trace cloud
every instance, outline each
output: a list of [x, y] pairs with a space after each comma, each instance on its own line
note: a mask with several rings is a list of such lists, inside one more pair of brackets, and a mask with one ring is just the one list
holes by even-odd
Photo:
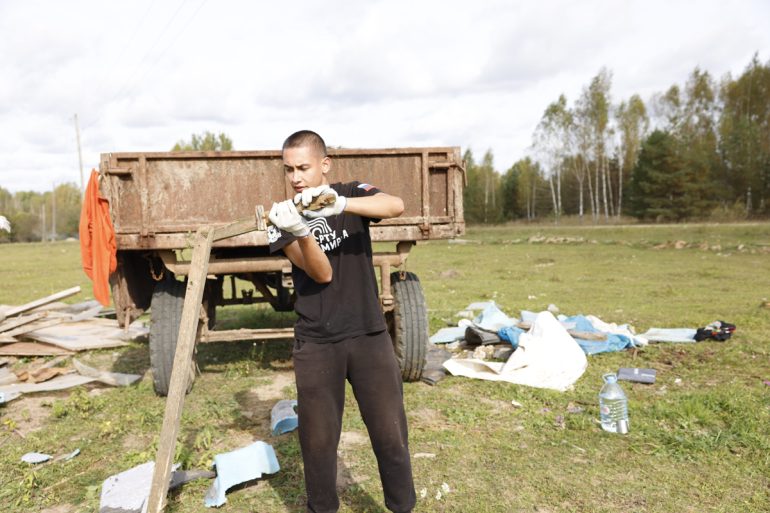
[[770, 18], [770, 4], [758, 0], [727, 3], [711, 0], [697, 3], [659, 0], [616, 2], [607, 0], [524, 2], [504, 0], [399, 0], [268, 3], [248, 1], [223, 3], [195, 0], [168, 3], [144, 0], [132, 3], [79, 0], [63, 3], [22, 0], [0, 1], [0, 150], [7, 157], [0, 161], [0, 185], [11, 190], [49, 189], [51, 180], [80, 181], [73, 115], [79, 114], [84, 167], [98, 166], [100, 153], [116, 151], [166, 151], [178, 140], [206, 130], [228, 133], [238, 149], [276, 149], [286, 135], [302, 127], [318, 129], [331, 144], [352, 147], [460, 145], [480, 155], [490, 147], [501, 171], [526, 154], [533, 131], [546, 105], [563, 93], [573, 103], [602, 66], [613, 72], [612, 98], [616, 102], [638, 92], [644, 100], [676, 83], [682, 85], [696, 65], [718, 77], [727, 72], [739, 74], [756, 51], [764, 62], [770, 57], [770, 34], [763, 21]]

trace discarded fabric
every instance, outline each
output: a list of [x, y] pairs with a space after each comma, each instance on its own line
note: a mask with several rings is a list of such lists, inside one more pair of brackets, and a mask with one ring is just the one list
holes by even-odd
[[[602, 341], [590, 340], [574, 337], [576, 341], [587, 355], [618, 351], [635, 346], [633, 339], [627, 335], [604, 332], [606, 335], [606, 340]], [[563, 324], [574, 325], [574, 330], [578, 332], [592, 333], [596, 333], [600, 332], [586, 316], [579, 315], [561, 319]]]
[[651, 328], [647, 331], [639, 336], [646, 339], [650, 342], [688, 343], [693, 343], [696, 330], [688, 328]]
[[280, 468], [276, 455], [272, 446], [261, 441], [257, 441], [250, 445], [234, 451], [214, 456], [214, 466], [216, 467], [217, 477], [205, 496], [204, 503], [206, 507], [217, 507], [223, 505], [227, 500], [225, 496], [227, 490], [238, 484], [259, 478], [264, 474], [271, 474], [277, 472]]
[[530, 331], [519, 336], [519, 347], [505, 363], [484, 361], [472, 359], [452, 359], [445, 362], [444, 367], [454, 375], [497, 381], [503, 381], [530, 386], [565, 391], [578, 380], [587, 367], [586, 355], [555, 317], [549, 312], [542, 312], [535, 317]]
[[473, 326], [467, 326], [464, 337], [467, 344], [472, 346], [477, 345], [486, 345], [500, 343], [501, 341], [500, 337], [495, 333]]
[[475, 325], [483, 330], [496, 332], [502, 328], [512, 326], [516, 324], [518, 320], [508, 317], [505, 313], [500, 310], [496, 304], [492, 302], [484, 309], [480, 315], [473, 320]]
[[446, 370], [443, 365], [443, 363], [452, 357], [452, 353], [433, 344], [429, 344], [426, 356], [426, 363], [421, 376], [421, 381], [430, 385], [434, 385], [446, 376]]
[[271, 411], [271, 429], [273, 436], [285, 433], [296, 429], [298, 425], [298, 418], [295, 409], [298, 401], [285, 399], [277, 402], [273, 407]]
[[519, 338], [521, 334], [525, 333], [525, 330], [522, 329], [515, 326], [501, 328], [498, 332], [498, 335], [501, 339], [509, 342], [515, 350], [519, 346]]
[[732, 334], [736, 330], [736, 325], [723, 321], [715, 321], [710, 324], [702, 328], [698, 328], [694, 337], [695, 341], [702, 341], [708, 339], [719, 341], [725, 341], [730, 339]]

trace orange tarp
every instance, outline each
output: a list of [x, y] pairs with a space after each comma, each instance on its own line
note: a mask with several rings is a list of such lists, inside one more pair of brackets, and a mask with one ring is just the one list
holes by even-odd
[[109, 214], [109, 204], [107, 200], [99, 195], [98, 173], [93, 169], [86, 189], [81, 212], [79, 229], [82, 264], [84, 271], [93, 282], [94, 297], [104, 306], [109, 306], [110, 302], [109, 279], [110, 274], [115, 271], [117, 266], [115, 233]]

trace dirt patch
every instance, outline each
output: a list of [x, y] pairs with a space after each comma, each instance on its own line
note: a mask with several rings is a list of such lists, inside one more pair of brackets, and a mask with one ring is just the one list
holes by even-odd
[[409, 424], [412, 425], [418, 425], [425, 428], [443, 427], [448, 425], [446, 419], [442, 413], [433, 409], [425, 407], [413, 410], [408, 412]]
[[269, 383], [252, 388], [249, 392], [252, 395], [259, 401], [286, 399], [286, 395], [283, 390], [287, 387], [293, 385], [295, 381], [293, 372], [276, 372], [271, 383]]
[[[238, 430], [228, 430], [219, 443], [214, 444], [214, 452], [218, 453], [231, 451], [248, 446], [258, 440], [262, 440], [266, 439], [259, 434], [265, 431], [251, 433]], [[269, 422], [265, 427], [269, 430]]]
[[370, 477], [355, 471], [355, 469], [347, 465], [342, 456], [338, 456], [337, 461], [337, 476], [336, 487], [339, 493], [355, 485], [357, 485], [369, 480]]
[[3, 412], [3, 417], [12, 421], [16, 424], [16, 429], [21, 435], [25, 436], [38, 430], [46, 424], [51, 415], [51, 405], [57, 396], [38, 396], [26, 395], [6, 405]]
[[40, 513], [70, 513], [75, 511], [75, 506], [68, 504], [62, 504], [54, 506], [41, 510], [40, 509]]
[[146, 436], [142, 437], [132, 433], [128, 433], [123, 439], [122, 446], [125, 451], [138, 451], [146, 448], [150, 445], [151, 441], [151, 437]]
[[343, 431], [341, 434], [339, 448], [340, 451], [355, 450], [357, 446], [370, 443], [367, 435], [356, 431]]
[[261, 384], [241, 393], [237, 394], [237, 400], [240, 406], [240, 411], [243, 419], [238, 428], [247, 431], [258, 439], [270, 438], [270, 414], [277, 401], [284, 399], [292, 399], [294, 394], [287, 394], [284, 389], [293, 385], [295, 381], [293, 372], [276, 372]]
[[511, 404], [505, 401], [481, 397], [476, 399], [481, 403], [486, 404], [493, 407], [493, 409], [500, 411], [507, 411], [511, 409]]

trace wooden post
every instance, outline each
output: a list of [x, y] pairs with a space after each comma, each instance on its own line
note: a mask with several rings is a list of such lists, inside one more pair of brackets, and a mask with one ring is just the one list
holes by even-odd
[[148, 505], [148, 513], [160, 513], [164, 508], [168, 491], [175, 448], [188, 381], [188, 376], [196, 338], [198, 323], [212, 244], [214, 237], [214, 230], [210, 228], [200, 228], [197, 233], [191, 261], [191, 265], [183, 307], [173, 366], [171, 375], [159, 445], [154, 470]]
[[[190, 266], [179, 331], [165, 409], [158, 450], [156, 457], [148, 505], [148, 513], [159, 513], [164, 509], [168, 492], [175, 449], [187, 387], [187, 380], [195, 344], [202, 300], [213, 242], [256, 230], [265, 230], [267, 226], [264, 208], [260, 205], [255, 208], [255, 217], [244, 219], [222, 226], [201, 228], [197, 231]], [[325, 196], [320, 196], [318, 204], [312, 204], [311, 209], [324, 207]]]

